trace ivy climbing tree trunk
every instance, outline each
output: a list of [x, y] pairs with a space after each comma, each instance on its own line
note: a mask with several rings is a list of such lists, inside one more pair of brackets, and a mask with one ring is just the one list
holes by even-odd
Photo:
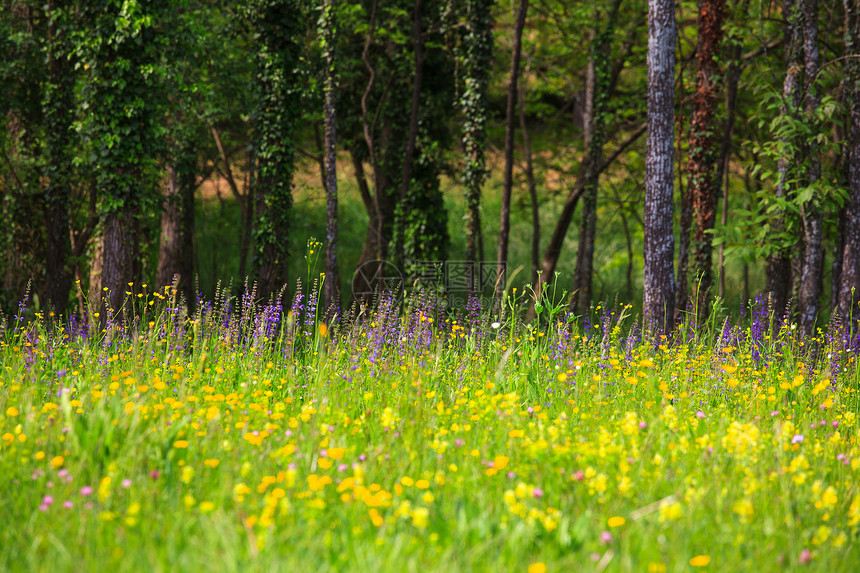
[[507, 100], [504, 163], [504, 175], [499, 234], [497, 264], [497, 272], [495, 284], [495, 296], [496, 304], [500, 304], [501, 298], [505, 288], [505, 270], [508, 258], [510, 223], [510, 210], [513, 181], [514, 146], [514, 136], [516, 121], [516, 103], [518, 92], [517, 86], [522, 48], [522, 36], [529, 4], [528, 0], [519, 0], [515, 24]]
[[574, 306], [577, 314], [584, 315], [589, 311], [592, 296], [594, 249], [597, 219], [597, 201], [599, 177], [598, 169], [603, 159], [603, 149], [606, 137], [606, 124], [609, 104], [611, 49], [617, 17], [622, 0], [613, 0], [606, 11], [595, 8], [595, 33], [591, 42], [587, 74], [584, 122], [584, 145], [586, 152], [584, 160], [584, 183], [583, 208], [574, 279]]
[[[768, 258], [766, 277], [766, 291], [770, 297], [771, 307], [775, 316], [775, 324], [780, 321], [787, 308], [791, 286], [791, 260], [789, 248], [785, 246], [785, 241], [781, 236], [785, 231], [787, 223], [785, 214], [781, 208], [774, 209], [771, 225], [773, 241], [772, 251]], [[795, 3], [799, 0], [785, 0], [783, 10], [786, 26], [785, 37], [786, 73], [783, 84], [783, 104], [781, 113], [786, 114], [795, 113], [799, 104], [799, 75], [801, 71], [802, 37]], [[792, 158], [784, 154], [779, 158], [777, 169], [778, 173], [776, 195], [778, 201], [787, 199], [791, 191], [790, 187]], [[787, 147], [795, 143], [784, 139], [782, 143]]]
[[414, 7], [412, 29], [413, 34], [414, 68], [412, 82], [412, 94], [410, 112], [409, 131], [402, 166], [400, 199], [405, 200], [412, 181], [412, 170], [415, 152], [415, 147], [418, 136], [421, 89], [424, 63], [422, 29], [422, 20], [423, 0], [416, 0]]
[[647, 59], [648, 77], [647, 126], [645, 167], [644, 240], [644, 296], [643, 311], [646, 328], [654, 336], [669, 332], [673, 321], [675, 287], [674, 278], [673, 187], [674, 99], [674, 80], [675, 62], [674, 43], [676, 32], [674, 4], [671, 0], [649, 0], [649, 35]]
[[74, 117], [74, 87], [75, 83], [74, 62], [70, 57], [71, 45], [70, 38], [73, 15], [70, 2], [50, 0], [45, 7], [48, 22], [44, 48], [47, 58], [47, 76], [43, 91], [43, 109], [45, 129], [46, 176], [44, 182], [46, 236], [46, 292], [48, 304], [60, 313], [64, 312], [68, 304], [72, 277], [69, 257], [71, 248], [70, 237], [70, 207], [71, 181], [73, 174], [72, 137], [72, 124]]
[[[822, 205], [823, 198], [816, 193], [811, 200], [803, 204], [801, 213], [804, 232], [804, 256], [802, 269], [800, 295], [800, 324], [802, 333], [807, 337], [813, 334], [819, 311], [822, 283], [823, 252], [822, 241], [823, 210]], [[816, 83], [820, 69], [820, 57], [818, 45], [818, 0], [800, 0], [803, 24], [804, 80], [804, 110], [809, 124], [814, 126], [818, 123], [815, 118], [820, 104], [820, 97]], [[804, 184], [813, 187], [821, 177], [821, 167], [820, 152], [814, 136], [804, 143], [807, 165]], [[819, 130], [814, 128], [815, 134]]]
[[838, 306], [840, 315], [846, 320], [850, 320], [855, 327], [860, 315], [858, 304], [860, 300], [860, 5], [854, 0], [843, 0], [845, 15], [845, 43], [846, 47], [845, 80], [845, 92], [848, 98], [849, 116], [848, 136], [845, 150], [848, 187], [848, 196], [844, 221], [843, 256]]
[[464, 88], [459, 100], [464, 116], [462, 135], [464, 147], [464, 158], [463, 179], [467, 204], [466, 223], [466, 248], [465, 259], [471, 266], [473, 276], [469, 277], [470, 288], [479, 288], [480, 272], [477, 266], [484, 256], [480, 206], [483, 186], [487, 174], [485, 157], [488, 89], [493, 49], [492, 22], [491, 11], [493, 0], [466, 0], [464, 33], [460, 41], [464, 74]]
[[335, 60], [334, 48], [336, 31], [334, 19], [335, 0], [323, 0], [322, 15], [320, 23], [323, 46], [323, 58], [325, 67], [324, 92], [324, 177], [327, 205], [324, 299], [323, 306], [326, 318], [330, 320], [340, 308], [340, 281], [338, 273], [337, 256], [338, 221], [338, 195], [336, 157]]
[[[89, 111], [83, 127], [99, 160], [97, 179], [103, 217], [103, 253], [101, 285], [109, 290], [109, 306], [115, 313], [121, 309], [128, 294], [137, 290], [142, 271], [140, 251], [140, 215], [155, 204], [156, 198], [144, 176], [162, 146], [158, 127], [162, 118], [160, 87], [156, 74], [147, 72], [159, 65], [159, 57], [163, 51], [164, 37], [160, 32], [164, 14], [156, 11], [153, 5], [141, 3], [129, 4], [120, 0], [103, 0], [84, 4], [80, 8], [83, 31], [77, 51], [87, 72], [83, 92]], [[101, 321], [110, 318], [104, 312]]]
[[709, 314], [711, 294], [713, 285], [712, 238], [709, 233], [715, 226], [717, 192], [720, 183], [716, 177], [719, 154], [716, 114], [718, 102], [720, 70], [714, 56], [718, 54], [723, 34], [723, 22], [725, 15], [725, 0], [699, 0], [696, 90], [692, 97], [693, 109], [691, 116], [688, 171], [688, 192], [692, 200], [693, 223], [692, 236], [694, 293], [693, 298], [699, 324], [703, 324]]
[[277, 295], [287, 285], [288, 249], [293, 176], [295, 168], [295, 131], [301, 112], [300, 92], [296, 72], [300, 62], [300, 42], [303, 31], [302, 3], [297, 0], [256, 0], [251, 10], [252, 25], [257, 35], [257, 87], [260, 99], [256, 123], [256, 142], [255, 149], [257, 165], [255, 225], [254, 234], [256, 251], [255, 262], [258, 295], [265, 298]]

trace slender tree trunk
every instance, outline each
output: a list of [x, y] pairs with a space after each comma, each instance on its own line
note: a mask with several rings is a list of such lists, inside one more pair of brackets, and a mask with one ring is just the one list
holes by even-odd
[[[525, 113], [526, 93], [525, 82], [520, 82], [519, 105], [519, 121], [523, 144], [523, 152], [525, 164], [525, 172], [531, 205], [532, 223], [531, 256], [531, 264], [530, 283], [535, 285], [540, 267], [540, 225], [537, 186], [534, 173], [531, 145]], [[526, 65], [526, 76], [530, 67]]]
[[584, 315], [589, 311], [592, 295], [594, 250], [597, 216], [597, 200], [599, 176], [599, 167], [603, 159], [603, 149], [605, 141], [605, 128], [611, 77], [611, 44], [621, 0], [614, 0], [605, 14], [600, 10], [595, 10], [595, 22], [596, 30], [591, 42], [586, 85], [584, 147], [586, 151], [585, 176], [585, 189], [583, 197], [583, 210], [574, 277], [574, 297], [576, 313]]
[[[722, 185], [721, 225], [725, 226], [727, 222], [729, 189], [729, 166], [737, 105], [739, 81], [743, 70], [739, 62], [742, 47], [742, 43], [738, 40], [732, 50], [732, 55], [726, 71], [727, 78], [725, 92], [726, 117], [720, 153], [715, 179], [717, 186]], [[721, 299], [725, 299], [725, 268], [724, 243], [719, 245], [719, 288], [718, 293]], [[744, 13], [749, 2], [741, 2], [740, 13]]]
[[[822, 283], [823, 254], [822, 239], [823, 213], [820, 198], [815, 197], [802, 207], [802, 218], [804, 229], [804, 255], [800, 290], [801, 330], [806, 337], [813, 334], [819, 312]], [[809, 122], [817, 123], [814, 118], [820, 104], [820, 96], [815, 84], [820, 68], [820, 58], [818, 46], [818, 0], [801, 0], [803, 21], [804, 73], [804, 90], [806, 95], [804, 107]], [[821, 168], [819, 150], [816, 140], [805, 142], [809, 165], [806, 174], [805, 185], [815, 185], [820, 178]]]
[[514, 143], [514, 135], [516, 116], [517, 85], [518, 81], [522, 46], [522, 36], [529, 4], [528, 0], [519, 0], [518, 10], [516, 15], [509, 82], [506, 118], [505, 151], [505, 158], [503, 190], [500, 221], [495, 294], [496, 304], [500, 304], [501, 298], [505, 288], [505, 270], [507, 263], [510, 226], [510, 210], [513, 181]]
[[[194, 312], [197, 302], [197, 295], [195, 287], [196, 252], [194, 239], [195, 229], [195, 209], [194, 196], [196, 189], [196, 171], [191, 167], [195, 164], [194, 155], [187, 155], [186, 160], [190, 162], [180, 173], [178, 179], [181, 207], [180, 222], [181, 234], [182, 256], [180, 267], [180, 276], [185, 278], [182, 282], [182, 287], [189, 313]], [[193, 150], [186, 148], [185, 152], [193, 154]]]
[[709, 232], [715, 226], [717, 191], [720, 181], [715, 178], [719, 156], [716, 115], [718, 100], [720, 70], [714, 56], [718, 54], [723, 34], [723, 22], [725, 14], [725, 0], [699, 0], [697, 66], [697, 82], [694, 96], [690, 132], [690, 156], [688, 166], [688, 183], [692, 204], [694, 226], [692, 239], [695, 283], [695, 305], [699, 324], [703, 324], [709, 315], [713, 281], [712, 238]]
[[[369, 213], [369, 225], [374, 225], [373, 233], [369, 228], [363, 251], [358, 263], [358, 267], [372, 259], [382, 260], [385, 248], [383, 237], [383, 230], [386, 223], [381, 207], [381, 196], [385, 193], [387, 187], [383, 171], [378, 160], [374, 138], [375, 119], [370, 116], [368, 101], [376, 80], [376, 71], [370, 60], [370, 49], [372, 45], [378, 6], [378, 0], [374, 0], [372, 7], [368, 29], [362, 53], [362, 60], [368, 72], [368, 81], [361, 99], [362, 123], [363, 133], [369, 156], [373, 181], [373, 216]], [[371, 247], [376, 250], [371, 254]]]
[[336, 160], [336, 128], [334, 56], [335, 26], [334, 21], [334, 0], [323, 0], [323, 34], [325, 45], [324, 57], [326, 66], [324, 90], [325, 102], [324, 156], [325, 166], [324, 174], [327, 203], [326, 246], [324, 296], [324, 307], [327, 320], [333, 319], [340, 305], [340, 282], [337, 263], [338, 211], [338, 194]]
[[[87, 296], [89, 309], [92, 313], [103, 312], [103, 301], [102, 280], [104, 257], [104, 247], [103, 232], [95, 235], [90, 255], [89, 284]], [[90, 320], [93, 325], [98, 324], [99, 320], [91, 315]]]
[[[693, 204], [689, 184], [685, 188], [684, 181], [682, 145], [684, 134], [684, 117], [682, 108], [676, 118], [678, 136], [676, 142], [676, 153], [675, 162], [677, 166], [678, 173], [677, 177], [679, 190], [680, 204], [678, 251], [676, 290], [675, 303], [675, 323], [680, 324], [685, 320], [689, 301], [688, 280], [690, 261], [690, 245], [692, 232]], [[679, 85], [681, 89], [680, 100], [685, 102], [686, 94], [683, 66], [679, 75]]]
[[[786, 36], [785, 45], [787, 70], [783, 85], [783, 108], [781, 113], [795, 113], [798, 105], [799, 90], [798, 77], [801, 70], [800, 56], [802, 52], [800, 27], [795, 12], [795, 3], [799, 0], [785, 0], [783, 12], [786, 23]], [[771, 306], [776, 318], [775, 322], [777, 326], [787, 308], [791, 283], [791, 259], [789, 250], [779, 245], [769, 256], [766, 277], [766, 291], [770, 294]], [[790, 194], [789, 183], [792, 158], [783, 155], [778, 162], [778, 176], [776, 194], [778, 198], [785, 198]], [[782, 233], [786, 226], [785, 214], [778, 208], [774, 213], [771, 225], [774, 235]], [[794, 143], [785, 141], [786, 146]]]
[[[836, 238], [833, 250], [833, 260], [831, 266], [831, 313], [836, 313], [841, 315], [840, 310], [840, 300], [841, 280], [845, 243], [845, 233], [847, 204], [838, 210], [837, 221]], [[849, 189], [849, 202], [850, 200], [850, 187]]]
[[[544, 285], [548, 285], [553, 280], [564, 242], [575, 212], [578, 202], [585, 190], [585, 165], [588, 159], [584, 157], [578, 177], [574, 185], [570, 189], [547, 246], [544, 251], [541, 266], [541, 272], [537, 281], [532, 285], [535, 292], [542, 292]], [[633, 132], [597, 167], [597, 175], [601, 173], [610, 165], [632, 144], [645, 132], [647, 124], [643, 124]], [[527, 319], [534, 318], [534, 305], [531, 304], [527, 313]]]
[[839, 312], [845, 319], [856, 323], [860, 317], [858, 306], [860, 299], [860, 58], [860, 7], [855, 0], [843, 0], [846, 23], [846, 55], [850, 57], [846, 62], [846, 92], [850, 109], [847, 145], [845, 153], [848, 185], [848, 196], [845, 218], [843, 259], [839, 300]]
[[[241, 226], [242, 240], [240, 247], [239, 268], [239, 280], [244, 282], [248, 275], [247, 270], [247, 262], [252, 240], [253, 220], [255, 208], [255, 202], [254, 198], [256, 185], [255, 180], [255, 148], [252, 143], [248, 153], [246, 176], [245, 193], [244, 198], [237, 196], [237, 201], [240, 205]], [[244, 208], [241, 207], [244, 202]]]
[[675, 63], [674, 42], [676, 34], [674, 4], [671, 0], [649, 0], [649, 36], [647, 62], [648, 66], [647, 136], [645, 164], [644, 247], [644, 295], [643, 312], [646, 326], [652, 335], [668, 333], [673, 320], [675, 287], [674, 280], [673, 187], [674, 99], [674, 75]]

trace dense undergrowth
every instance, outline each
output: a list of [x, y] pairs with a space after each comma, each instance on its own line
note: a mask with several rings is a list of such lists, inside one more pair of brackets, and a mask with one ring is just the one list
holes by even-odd
[[11, 571], [149, 570], [286, 571], [675, 571], [703, 567], [723, 571], [857, 571], [860, 513], [858, 425], [858, 340], [847, 327], [831, 326], [813, 340], [800, 340], [789, 322], [780, 322], [760, 299], [732, 321], [716, 311], [709, 325], [682, 325], [671, 338], [644, 339], [627, 305], [598, 305], [590, 317], [575, 317], [547, 305], [531, 325], [516, 319], [523, 297], [510, 296], [505, 317], [493, 316], [475, 304], [461, 313], [446, 313], [431, 296], [415, 295], [400, 302], [386, 298], [327, 326], [319, 321], [315, 295], [297, 295], [284, 315], [279, 304], [255, 304], [252, 297], [217, 297], [188, 316], [169, 290], [137, 296], [134, 311], [99, 327], [78, 318], [61, 321], [45, 314], [11, 317], [0, 335], [0, 516], [0, 569]]

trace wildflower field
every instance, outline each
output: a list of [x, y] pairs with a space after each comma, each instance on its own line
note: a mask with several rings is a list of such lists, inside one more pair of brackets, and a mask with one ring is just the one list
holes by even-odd
[[221, 296], [187, 317], [170, 293], [142, 293], [123, 322], [94, 327], [39, 314], [9, 319], [0, 337], [0, 568], [4, 571], [486, 571], [538, 573], [544, 571], [857, 571], [860, 520], [857, 339], [833, 326], [813, 341], [798, 340], [788, 324], [773, 329], [766, 305], [754, 304], [740, 317], [680, 328], [671, 339], [643, 340], [628, 307], [617, 304], [597, 307], [591, 317], [573, 317], [546, 309], [532, 325], [476, 311], [444, 313], [431, 298], [414, 297], [401, 304], [383, 299], [376, 309], [324, 326], [310, 298], [297, 297], [284, 317], [279, 308]]

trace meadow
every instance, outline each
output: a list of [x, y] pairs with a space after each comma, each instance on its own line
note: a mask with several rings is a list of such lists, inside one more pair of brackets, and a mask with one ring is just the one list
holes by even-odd
[[156, 293], [145, 287], [121, 320], [98, 326], [20, 309], [0, 334], [0, 569], [7, 571], [487, 571], [536, 573], [559, 571], [856, 571], [860, 565], [857, 548], [860, 522], [857, 337], [844, 328], [828, 327], [814, 340], [801, 340], [759, 300], [733, 318], [715, 308], [708, 325], [684, 325], [670, 338], [644, 339], [628, 304], [597, 305], [590, 317], [574, 317], [560, 307], [544, 307], [537, 321], [526, 325], [516, 318], [526, 296], [512, 288], [502, 317], [473, 307], [458, 313], [446, 312], [434, 298], [417, 293], [400, 302], [386, 297], [327, 326], [320, 321], [315, 294], [298, 292], [283, 315], [278, 304], [255, 304], [250, 296], [236, 298], [220, 293], [189, 316], [170, 289]]

